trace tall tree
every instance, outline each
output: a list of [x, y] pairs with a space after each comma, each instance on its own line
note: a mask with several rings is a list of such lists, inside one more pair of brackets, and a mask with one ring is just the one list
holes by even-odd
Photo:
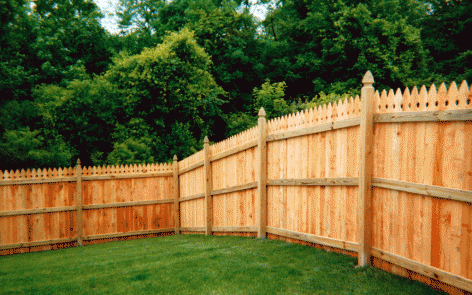
[[99, 74], [105, 70], [110, 62], [111, 53], [106, 44], [107, 34], [98, 21], [102, 16], [96, 4], [89, 0], [45, 0], [37, 2], [34, 10], [38, 25], [37, 30], [38, 38], [34, 46], [37, 56], [37, 66], [41, 71], [38, 76], [38, 83], [58, 83], [76, 78], [80, 72], [79, 68], [83, 66], [88, 74]]
[[30, 77], [33, 73], [35, 69], [31, 66], [32, 46], [37, 36], [34, 31], [35, 23], [28, 13], [30, 12], [28, 5], [29, 2], [25, 0], [0, 0], [0, 94], [1, 92], [0, 106], [9, 101], [16, 100], [24, 100], [30, 98], [30, 90], [34, 81]]
[[278, 48], [286, 50], [275, 59], [271, 59], [266, 63], [273, 68], [283, 66], [284, 71], [278, 80], [285, 80], [287, 84], [287, 95], [294, 97], [305, 94], [311, 96], [321, 91], [342, 93], [358, 87], [362, 73], [370, 69], [376, 78], [376, 84], [380, 87], [395, 87], [414, 84], [418, 82], [417, 78], [424, 78], [427, 70], [427, 54], [421, 44], [420, 29], [410, 24], [413, 9], [425, 9], [421, 4], [413, 0], [369, 1], [336, 1], [314, 0], [309, 1], [295, 0], [278, 1], [278, 7], [264, 20], [265, 32], [279, 44]]
[[429, 5], [429, 9], [427, 15], [422, 20], [422, 35], [425, 46], [430, 52], [434, 60], [433, 66], [437, 74], [435, 79], [439, 81], [450, 80], [464, 80], [472, 81], [472, 39], [470, 35], [472, 30], [472, 2], [464, 0], [436, 0], [432, 1], [427, 1]]

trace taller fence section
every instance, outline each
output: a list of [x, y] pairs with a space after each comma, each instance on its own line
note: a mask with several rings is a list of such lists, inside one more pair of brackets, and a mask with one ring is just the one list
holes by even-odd
[[271, 120], [268, 124], [267, 150], [268, 174], [268, 226], [266, 231], [270, 234], [302, 240], [330, 247], [357, 252], [359, 248], [358, 187], [359, 155], [360, 149], [359, 145], [360, 105], [359, 96], [342, 102], [327, 105], [299, 113]]
[[51, 249], [113, 240], [143, 235], [153, 235], [174, 230], [174, 217], [172, 213], [172, 166], [166, 164], [81, 168], [80, 163], [74, 168], [56, 169], [0, 172], [0, 255]]
[[[434, 84], [428, 91], [424, 86], [420, 89], [389, 91], [376, 92], [374, 99], [374, 160], [372, 186], [373, 194], [372, 254], [374, 266], [405, 275], [438, 286], [444, 283], [472, 292], [472, 117], [472, 94], [464, 80], [459, 89], [453, 82], [448, 89], [443, 83], [437, 91]], [[444, 284], [443, 289], [449, 293], [452, 289]], [[410, 269], [422, 275], [408, 273]]]
[[[259, 126], [209, 147], [211, 161], [204, 161], [206, 153], [201, 154], [198, 164], [203, 174], [210, 168], [212, 182], [209, 190], [204, 188], [205, 176], [200, 176], [199, 194], [202, 199], [207, 195], [207, 207], [211, 208], [212, 218], [204, 224], [203, 217], [188, 230], [211, 233], [220, 231], [235, 232], [248, 231], [260, 237], [302, 241], [330, 250], [338, 251], [358, 257], [360, 266], [370, 265], [423, 282], [450, 293], [472, 291], [472, 94], [464, 81], [459, 88], [453, 82], [448, 90], [443, 83], [437, 91], [434, 85], [428, 90], [424, 87], [401, 91], [377, 92], [372, 86], [374, 80], [369, 71], [364, 78], [361, 98], [355, 97], [265, 122], [263, 109], [259, 114]], [[202, 204], [197, 214], [203, 216], [207, 211]], [[189, 195], [197, 193], [190, 190]]]

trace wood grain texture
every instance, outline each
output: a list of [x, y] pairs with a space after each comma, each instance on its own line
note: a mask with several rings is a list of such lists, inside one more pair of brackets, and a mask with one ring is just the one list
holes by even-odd
[[384, 113], [386, 114], [374, 114], [374, 122], [379, 123], [395, 123], [418, 122], [433, 122], [468, 121], [472, 121], [472, 109], [463, 109], [461, 110], [454, 110], [434, 111], [412, 112]]
[[258, 238], [266, 238], [267, 214], [267, 134], [266, 113], [262, 107], [259, 112], [258, 126], [259, 136], [258, 134], [257, 159], [258, 166], [257, 189], [257, 194], [258, 198], [257, 205], [257, 213]]
[[223, 189], [215, 190], [210, 193], [214, 196], [218, 195], [225, 194], [242, 191], [258, 187], [256, 182], [252, 182], [252, 183], [243, 184], [243, 185], [234, 186]]
[[346, 250], [358, 252], [359, 250], [359, 244], [335, 239], [326, 237], [303, 233], [282, 229], [280, 229], [268, 226], [267, 231], [268, 233], [286, 237], [305, 241], [319, 244]]
[[231, 149], [222, 153], [212, 156], [211, 156], [210, 160], [213, 161], [219, 160], [241, 152], [257, 146], [258, 144], [259, 143], [255, 140], [252, 141], [237, 147]]
[[364, 266], [370, 264], [370, 250], [372, 242], [372, 190], [371, 185], [373, 166], [373, 146], [374, 142], [373, 131], [374, 129], [373, 116], [374, 89], [372, 85], [374, 81], [371, 73], [368, 70], [363, 79], [363, 85], [361, 93], [362, 106], [360, 128], [360, 143], [359, 188], [359, 235], [359, 239], [361, 247], [359, 254], [359, 265]]
[[201, 193], [193, 195], [186, 197], [181, 198], [180, 197], [179, 202], [183, 202], [197, 199], [205, 198], [205, 193]]
[[214, 232], [257, 232], [257, 229], [259, 229], [255, 226], [221, 226], [217, 227], [213, 227], [212, 230]]
[[158, 229], [146, 230], [127, 232], [123, 232], [104, 234], [85, 236], [83, 238], [83, 240], [91, 240], [102, 239], [119, 237], [123, 237], [141, 235], [166, 232], [171, 232], [175, 231], [175, 228], [171, 227], [172, 228], [164, 228]]
[[433, 197], [464, 202], [472, 203], [472, 191], [468, 191], [459, 189], [447, 188], [439, 186], [429, 185], [396, 180], [381, 178], [373, 178], [372, 182], [372, 186], [384, 188], [399, 191], [407, 192]]
[[12, 244], [0, 245], [0, 250], [30, 247], [37, 246], [50, 245], [60, 243], [73, 242], [77, 241], [77, 238], [66, 238], [64, 239], [59, 239], [47, 240], [31, 242], [20, 243]]
[[372, 255], [379, 258], [400, 266], [404, 268], [409, 269], [431, 278], [437, 279], [441, 281], [472, 293], [472, 280], [470, 280], [452, 273], [445, 271], [441, 269], [422, 264], [395, 254], [375, 248], [372, 248]]
[[343, 177], [339, 178], [311, 178], [289, 179], [269, 179], [267, 184], [271, 186], [357, 186], [359, 183], [359, 179], [356, 177]]
[[310, 127], [308, 127], [298, 130], [277, 133], [268, 136], [267, 139], [268, 142], [286, 139], [307, 135], [319, 133], [328, 131], [356, 126], [360, 124], [360, 120], [359, 116], [354, 118], [346, 119], [336, 122], [332, 122]]
[[203, 166], [204, 166], [204, 162], [202, 161], [200, 161], [190, 166], [185, 168], [186, 169], [179, 170], [179, 175], [181, 175], [190, 171], [194, 170]]
[[136, 201], [128, 202], [112, 203], [96, 204], [90, 205], [86, 205], [82, 206], [83, 210], [100, 209], [113, 208], [130, 207], [135, 206], [152, 205], [161, 204], [172, 203], [175, 201], [172, 199], [162, 199], [164, 200]]

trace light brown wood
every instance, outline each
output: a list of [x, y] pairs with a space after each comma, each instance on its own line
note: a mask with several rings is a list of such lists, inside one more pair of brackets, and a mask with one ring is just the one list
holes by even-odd
[[55, 207], [49, 208], [29, 209], [22, 210], [6, 211], [0, 212], [0, 217], [13, 216], [29, 215], [34, 214], [39, 214], [50, 213], [61, 212], [76, 211], [78, 207], [76, 206], [67, 206], [65, 207]]
[[453, 200], [463, 202], [467, 202], [472, 203], [472, 191], [468, 191], [457, 189], [448, 188], [437, 186], [420, 184], [402, 181], [380, 178], [372, 178], [372, 186], [384, 188], [394, 190], [413, 193], [423, 195], [445, 199]]
[[267, 136], [267, 142], [271, 142], [273, 141], [292, 138], [307, 135], [319, 133], [337, 129], [346, 128], [359, 125], [360, 123], [360, 117], [351, 118], [342, 120], [334, 122], [326, 123], [310, 127], [303, 128], [298, 130], [291, 131], [287, 131]]
[[226, 158], [230, 156], [254, 147], [257, 146], [257, 142], [258, 141], [254, 140], [253, 141], [246, 143], [242, 145], [229, 150], [222, 153], [217, 154], [213, 156], [211, 156], [211, 162], [216, 161], [220, 159]]
[[174, 218], [175, 234], [179, 234], [180, 232], [180, 210], [179, 199], [180, 195], [179, 176], [179, 165], [178, 160], [176, 154], [173, 159], [173, 186], [174, 206]]
[[206, 231], [206, 227], [181, 227], [180, 230], [182, 232], [204, 232]]
[[90, 240], [103, 239], [120, 237], [124, 237], [137, 235], [141, 235], [158, 233], [167, 232], [171, 232], [175, 231], [175, 228], [171, 227], [173, 228], [152, 229], [150, 230], [146, 230], [127, 232], [116, 233], [102, 234], [85, 236], [84, 235], [83, 240]]
[[[42, 177], [40, 178], [24, 179], [20, 179], [0, 180], [0, 186], [15, 185], [40, 184], [47, 183], [70, 182], [78, 180], [76, 177], [58, 177], [48, 178]], [[94, 175], [82, 176], [82, 180], [90, 181], [91, 180], [108, 180], [121, 179], [144, 178], [154, 177], [173, 176], [172, 172], [155, 172], [157, 173], [135, 174], [128, 174], [106, 175]]]
[[211, 158], [209, 143], [209, 140], [207, 136], [205, 136], [204, 141], [204, 168], [205, 190], [205, 216], [206, 214], [205, 223], [206, 228], [205, 235], [211, 235], [212, 231], [212, 227], [213, 221], [212, 222], [213, 212], [212, 189], [212, 171], [210, 158]]
[[155, 177], [159, 177], [172, 176], [174, 172], [168, 171], [170, 172], [157, 172], [151, 173], [135, 174], [125, 173], [127, 174], [106, 175], [93, 175], [83, 176], [82, 179], [85, 180], [106, 180], [123, 179], [144, 178]]
[[255, 226], [220, 226], [218, 227], [213, 227], [212, 230], [214, 232], [257, 232], [258, 228]]
[[416, 272], [426, 276], [440, 281], [470, 292], [472, 292], [472, 280], [454, 274], [443, 270], [414, 261], [377, 248], [372, 248], [372, 255], [376, 257], [402, 267]]
[[257, 181], [252, 183], [244, 184], [245, 185], [233, 186], [228, 188], [216, 190], [212, 191], [211, 193], [213, 196], [218, 195], [224, 194], [241, 191], [258, 187]]
[[59, 239], [47, 240], [31, 242], [19, 243], [12, 244], [0, 245], [0, 250], [12, 249], [19, 248], [27, 247], [42, 246], [55, 244], [62, 243], [74, 242], [77, 241], [77, 238], [65, 238], [63, 239]]
[[77, 185], [76, 191], [77, 213], [77, 232], [78, 236], [77, 239], [79, 246], [82, 246], [82, 236], [83, 224], [82, 207], [83, 203], [82, 202], [82, 184], [81, 180], [82, 176], [82, 170], [80, 162], [80, 158], [77, 161], [76, 171]]
[[258, 152], [257, 157], [258, 169], [257, 192], [258, 201], [257, 202], [258, 212], [257, 210], [258, 229], [257, 238], [266, 238], [267, 214], [267, 137], [266, 114], [263, 108], [259, 109], [258, 129], [259, 127], [258, 144]]
[[179, 170], [179, 175], [181, 175], [187, 172], [194, 170], [203, 166], [204, 166], [204, 161], [200, 161], [190, 166], [183, 169]]
[[359, 244], [353, 242], [345, 241], [340, 240], [327, 237], [304, 233], [296, 232], [294, 231], [267, 226], [267, 233], [273, 234], [281, 236], [300, 240], [314, 243], [318, 244], [337, 248], [351, 251], [358, 252], [360, 247]]
[[198, 194], [192, 195], [187, 197], [179, 198], [179, 202], [183, 202], [197, 199], [205, 198], [205, 193], [200, 193]]
[[343, 177], [339, 178], [314, 178], [292, 179], [269, 179], [266, 183], [270, 186], [357, 186], [359, 183], [359, 178], [355, 177]]
[[372, 189], [371, 185], [373, 166], [373, 102], [375, 89], [372, 86], [374, 80], [370, 70], [365, 75], [362, 81], [364, 85], [361, 91], [361, 97], [362, 105], [360, 131], [360, 141], [359, 186], [359, 236], [360, 247], [358, 263], [361, 266], [371, 265], [370, 254], [372, 239]]
[[459, 110], [430, 111], [416, 112], [400, 112], [380, 114], [374, 114], [374, 123], [391, 123], [414, 122], [431, 122], [472, 121], [472, 109], [461, 109]]
[[40, 177], [42, 178], [20, 179], [0, 180], [0, 186], [17, 185], [38, 184], [46, 183], [67, 182], [75, 182], [77, 178], [75, 177], [64, 177], [46, 178]]
[[84, 205], [82, 206], [83, 210], [99, 209], [114, 208], [130, 207], [135, 206], [142, 206], [151, 205], [162, 204], [173, 203], [175, 199], [164, 199], [160, 200], [138, 201], [125, 202], [117, 203], [94, 204], [88, 205]]

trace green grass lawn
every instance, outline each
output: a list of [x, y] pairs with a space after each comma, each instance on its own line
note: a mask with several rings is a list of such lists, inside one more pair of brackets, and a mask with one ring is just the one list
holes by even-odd
[[121, 242], [117, 242], [73, 248], [0, 257], [0, 294], [200, 294], [442, 294], [421, 283], [412, 281], [374, 268], [355, 268], [357, 259], [342, 254], [330, 253], [315, 248], [273, 240], [223, 236], [178, 235]]

